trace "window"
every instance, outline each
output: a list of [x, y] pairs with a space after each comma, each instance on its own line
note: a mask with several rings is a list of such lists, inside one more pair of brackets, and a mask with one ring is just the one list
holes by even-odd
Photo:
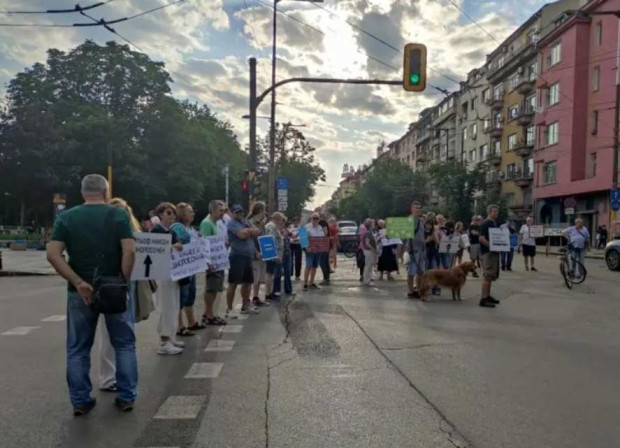
[[488, 146], [489, 145], [485, 144], [480, 147], [481, 159], [485, 159], [487, 158], [489, 154]]
[[551, 49], [550, 54], [547, 59], [547, 64], [549, 67], [553, 66], [557, 64], [561, 61], [561, 42], [559, 42], [552, 46]]
[[490, 98], [490, 91], [487, 87], [482, 93], [482, 101], [486, 103]]
[[527, 128], [526, 133], [526, 144], [529, 146], [533, 146], [535, 141], [535, 126], [531, 126]]
[[511, 120], [516, 119], [519, 115], [519, 109], [520, 109], [519, 105], [514, 105], [508, 108], [508, 114], [509, 120]]
[[508, 150], [511, 150], [515, 148], [517, 143], [517, 135], [516, 133], [508, 136]]
[[471, 134], [472, 139], [476, 139], [477, 137], [477, 123], [474, 123], [471, 127]]
[[597, 159], [597, 154], [595, 153], [591, 153], [589, 157], [588, 164], [588, 170], [587, 177], [590, 178], [596, 177]]
[[486, 118], [488, 119], [484, 119], [483, 124], [483, 130], [486, 131], [490, 128], [491, 124], [490, 119]]
[[525, 112], [530, 113], [534, 113], [536, 110], [536, 94], [534, 93], [526, 98], [525, 103]]
[[506, 178], [509, 179], [513, 179], [515, 176], [516, 171], [516, 167], [514, 163], [513, 163], [506, 165]]
[[471, 162], [475, 162], [476, 160], [476, 150], [474, 149], [469, 152], [469, 161]]
[[498, 84], [500, 85], [495, 86], [493, 92], [494, 99], [498, 99], [501, 100], [503, 96], [503, 84]]
[[500, 140], [496, 140], [494, 143], [494, 156], [500, 156], [501, 154], [501, 142]]
[[503, 119], [502, 120], [502, 116], [501, 112], [499, 112], [495, 114], [494, 121], [494, 127], [497, 128], [501, 128]]
[[475, 109], [477, 105], [477, 97], [474, 97], [471, 101], [471, 109], [472, 111], [475, 110]]
[[519, 82], [519, 77], [518, 73], [514, 73], [514, 74], [510, 76], [508, 83], [509, 87], [508, 91], [514, 90], [517, 86]]
[[467, 118], [468, 108], [468, 104], [467, 102], [462, 104], [462, 114], [463, 114], [465, 118]]
[[559, 82], [550, 86], [548, 93], [547, 102], [547, 106], [552, 106], [558, 103], [559, 101], [559, 93], [560, 87]]
[[538, 67], [538, 62], [534, 62], [528, 66], [527, 72], [528, 80], [531, 81], [535, 81], [537, 77]]
[[463, 141], [466, 141], [468, 137], [468, 129], [466, 126], [463, 130], [462, 134], [463, 138]]
[[599, 21], [596, 25], [595, 28], [595, 44], [598, 45], [602, 45], [602, 22]]
[[592, 128], [591, 132], [593, 135], [597, 134], [598, 128], [598, 111], [593, 111], [592, 114]]
[[532, 176], [532, 175], [534, 171], [534, 162], [533, 158], [529, 158], [523, 161], [523, 172], [526, 177]]
[[593, 91], [598, 91], [600, 87], [600, 68], [601, 67], [597, 66], [593, 68], [592, 82], [593, 86], [592, 84]]
[[546, 184], [551, 184], [556, 183], [556, 163], [554, 160], [553, 162], [549, 162], [543, 165], [543, 183]]
[[548, 126], [546, 132], [546, 145], [552, 145], [558, 143], [559, 139], [559, 123], [556, 122]]

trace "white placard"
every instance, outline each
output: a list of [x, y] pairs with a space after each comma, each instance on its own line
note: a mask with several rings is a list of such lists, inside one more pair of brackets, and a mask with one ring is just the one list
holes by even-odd
[[453, 254], [457, 253], [460, 247], [459, 246], [462, 238], [458, 235], [453, 235], [449, 237], [445, 236], [441, 239], [439, 247], [439, 253], [448, 253]]
[[134, 232], [135, 244], [135, 260], [131, 280], [170, 280], [170, 264], [171, 242], [171, 234], [165, 234]]
[[203, 244], [197, 240], [183, 246], [183, 250], [179, 252], [173, 249], [170, 262], [170, 276], [173, 282], [205, 271], [207, 268], [207, 257], [203, 249]]
[[529, 236], [532, 238], [539, 238], [544, 237], [544, 227], [541, 225], [533, 225], [529, 227]]
[[208, 267], [214, 272], [227, 270], [230, 266], [228, 250], [227, 250], [225, 238], [223, 235], [216, 235], [207, 237], [200, 239], [202, 248], [207, 258]]
[[382, 241], [382, 246], [402, 245], [403, 244], [402, 240], [398, 238], [388, 239], [387, 238]]
[[465, 233], [461, 235], [461, 239], [462, 245], [464, 248], [468, 248], [471, 246], [468, 234], [466, 233]]
[[510, 233], [509, 229], [489, 228], [489, 243], [491, 252], [508, 252], [511, 250], [510, 237]]

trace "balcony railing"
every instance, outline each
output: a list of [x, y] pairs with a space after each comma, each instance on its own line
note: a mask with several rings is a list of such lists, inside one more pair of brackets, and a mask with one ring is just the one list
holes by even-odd
[[495, 166], [499, 166], [501, 163], [501, 156], [500, 152], [496, 151], [492, 151], [488, 154], [487, 154], [485, 159], [492, 165]]
[[526, 95], [530, 93], [534, 90], [535, 86], [535, 78], [531, 80], [531, 77], [527, 76], [521, 76], [516, 86], [517, 92], [523, 95]]
[[522, 140], [519, 140], [514, 148], [513, 148], [515, 153], [519, 156], [524, 158], [529, 157], [532, 153], [533, 147], [533, 143]]
[[486, 104], [492, 108], [493, 109], [501, 109], [503, 106], [503, 92], [501, 95], [493, 94], [488, 100], [487, 98]]
[[530, 107], [526, 107], [525, 109], [521, 109], [517, 117], [517, 121], [519, 125], [524, 126], [528, 126], [532, 124], [534, 117], [535, 113], [534, 108]]
[[520, 170], [516, 170], [513, 174], [513, 178], [512, 178], [517, 186], [523, 188], [527, 188], [532, 184], [533, 180], [533, 173], [529, 171]]

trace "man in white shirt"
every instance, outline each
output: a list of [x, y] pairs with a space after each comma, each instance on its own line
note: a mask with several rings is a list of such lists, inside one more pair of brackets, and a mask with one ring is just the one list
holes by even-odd
[[[568, 228], [564, 233], [564, 237], [568, 239], [569, 243], [569, 250], [571, 254], [571, 269], [574, 276], [575, 274], [575, 260], [579, 261], [583, 265], [585, 266], [585, 254], [590, 242], [590, 234], [587, 228], [583, 225], [583, 221], [580, 217], [575, 220], [575, 225]], [[578, 275], [582, 275], [580, 272]]]
[[526, 218], [526, 224], [522, 225], [519, 233], [520, 235], [521, 242], [524, 259], [525, 267], [526, 271], [530, 270], [529, 266], [528, 261], [531, 260], [531, 271], [537, 271], [534, 265], [534, 261], [536, 253], [536, 243], [535, 239], [531, 235], [531, 227], [533, 224], [533, 219], [531, 216]]
[[[308, 248], [306, 252], [306, 268], [304, 274], [304, 290], [313, 289], [320, 289], [315, 283], [315, 279], [316, 271], [320, 263], [320, 253], [311, 253]], [[312, 214], [311, 222], [305, 226], [308, 232], [308, 238], [326, 237], [323, 228], [319, 224], [320, 216], [317, 212]]]

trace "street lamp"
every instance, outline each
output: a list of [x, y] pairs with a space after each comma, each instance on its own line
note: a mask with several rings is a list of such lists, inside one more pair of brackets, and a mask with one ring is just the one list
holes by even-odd
[[[272, 53], [272, 81], [271, 104], [270, 137], [269, 160], [268, 198], [268, 207], [269, 211], [275, 211], [275, 124], [276, 102], [275, 86], [276, 82], [276, 57], [277, 35], [277, 5], [283, 0], [274, 0], [273, 13], [273, 30]], [[323, 0], [293, 0], [314, 3], [323, 3]]]
[[[303, 124], [298, 124], [286, 123], [284, 124], [290, 127], [294, 127], [298, 128], [303, 127], [307, 127], [307, 125]], [[270, 120], [272, 118], [268, 116], [257, 116], [256, 118], [266, 119]], [[246, 115], [248, 114], [241, 116], [242, 119], [250, 119], [250, 115]]]

